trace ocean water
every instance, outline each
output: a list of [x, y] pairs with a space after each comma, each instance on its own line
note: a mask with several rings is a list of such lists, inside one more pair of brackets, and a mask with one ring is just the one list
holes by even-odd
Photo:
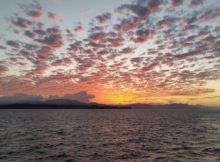
[[0, 161], [20, 161], [24, 162], [37, 161], [108, 161], [185, 161], [220, 161], [220, 109], [149, 109], [105, 110], [76, 110], [78, 109], [70, 110], [0, 110]]

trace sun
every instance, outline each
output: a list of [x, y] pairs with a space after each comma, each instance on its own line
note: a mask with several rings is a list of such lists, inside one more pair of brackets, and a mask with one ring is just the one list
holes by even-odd
[[130, 104], [135, 101], [135, 99], [132, 95], [128, 94], [119, 94], [111, 96], [110, 101], [111, 99], [112, 103], [117, 104]]

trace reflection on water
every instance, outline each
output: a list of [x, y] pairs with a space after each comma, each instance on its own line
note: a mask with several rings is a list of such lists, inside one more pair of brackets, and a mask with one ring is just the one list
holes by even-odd
[[149, 109], [145, 110], [141, 109], [135, 110], [78, 110], [0, 110], [0, 161], [168, 161], [220, 161], [219, 155], [220, 153], [220, 110], [196, 109]]

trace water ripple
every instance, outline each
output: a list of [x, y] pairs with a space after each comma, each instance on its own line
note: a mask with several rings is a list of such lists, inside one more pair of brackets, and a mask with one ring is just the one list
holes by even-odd
[[0, 161], [64, 161], [68, 162], [85, 161], [220, 161], [219, 155], [220, 151], [220, 110], [216, 110], [198, 109], [194, 110], [184, 109], [150, 109], [146, 110], [0, 110]]

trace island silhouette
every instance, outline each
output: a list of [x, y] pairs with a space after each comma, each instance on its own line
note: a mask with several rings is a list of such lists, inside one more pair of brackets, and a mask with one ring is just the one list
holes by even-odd
[[196, 108], [196, 106], [189, 105], [185, 104], [168, 104], [162, 105], [144, 104], [137, 103], [137, 104], [117, 105], [110, 105], [95, 103], [83, 103], [75, 100], [65, 99], [55, 99], [53, 100], [49, 100], [38, 102], [30, 102], [16, 103], [0, 104], [0, 109], [138, 109], [161, 108]]

